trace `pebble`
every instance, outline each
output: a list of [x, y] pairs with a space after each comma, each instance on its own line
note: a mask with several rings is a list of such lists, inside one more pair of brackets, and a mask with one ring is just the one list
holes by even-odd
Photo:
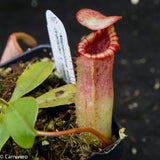
[[123, 93], [125, 93], [125, 96], [130, 96], [132, 94], [127, 90]]
[[131, 150], [132, 154], [135, 155], [137, 154], [137, 150], [134, 146]]
[[153, 111], [157, 111], [159, 107], [158, 106], [157, 104], [153, 106]]
[[136, 138], [134, 136], [130, 136], [130, 140], [132, 143], [136, 143]]
[[120, 122], [122, 124], [124, 124], [128, 121], [125, 119], [121, 119]]
[[138, 59], [134, 59], [133, 62], [135, 64], [144, 64], [148, 61], [144, 58], [140, 58]]
[[144, 144], [146, 142], [146, 138], [144, 137], [141, 139]]
[[132, 110], [133, 109], [137, 108], [138, 107], [138, 103], [136, 102], [133, 103], [128, 105], [128, 109]]
[[49, 141], [45, 140], [42, 141], [42, 146], [45, 146], [50, 144]]
[[141, 0], [130, 0], [133, 5], [137, 5], [140, 1]]
[[151, 73], [154, 73], [155, 72], [155, 68], [153, 67], [151, 67], [150, 70]]
[[38, 5], [38, 1], [36, 0], [32, 0], [31, 3], [32, 8], [33, 7], [37, 7]]
[[160, 82], [157, 78], [155, 81], [154, 88], [156, 90], [158, 90], [160, 87]]
[[136, 89], [134, 93], [134, 96], [137, 97], [140, 95], [140, 90], [138, 89]]
[[125, 65], [127, 65], [129, 62], [125, 59], [121, 59], [120, 62], [120, 64]]
[[145, 124], [146, 122], [148, 124], [150, 121], [149, 117], [148, 119], [147, 117], [145, 120]]

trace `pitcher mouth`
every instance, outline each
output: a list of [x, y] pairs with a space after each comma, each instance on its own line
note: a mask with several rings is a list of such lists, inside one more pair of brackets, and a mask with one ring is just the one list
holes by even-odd
[[84, 56], [88, 58], [95, 59], [102, 59], [106, 57], [114, 55], [116, 51], [120, 48], [119, 39], [114, 27], [114, 25], [112, 25], [108, 27], [100, 30], [97, 30], [93, 32], [87, 36], [82, 39], [82, 40], [78, 45], [78, 50], [79, 54]]

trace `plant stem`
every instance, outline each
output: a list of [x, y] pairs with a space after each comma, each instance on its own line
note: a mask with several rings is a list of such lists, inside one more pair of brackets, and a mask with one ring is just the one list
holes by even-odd
[[0, 98], [0, 104], [2, 104], [6, 106], [9, 106], [8, 101], [7, 103], [4, 99]]
[[113, 143], [112, 140], [106, 137], [97, 131], [91, 128], [87, 127], [83, 128], [75, 128], [62, 131], [54, 132], [42, 131], [36, 130], [37, 137], [38, 136], [50, 136], [48, 137], [62, 136], [74, 133], [87, 132], [89, 132], [93, 134], [103, 141], [106, 145], [107, 146], [111, 145]]

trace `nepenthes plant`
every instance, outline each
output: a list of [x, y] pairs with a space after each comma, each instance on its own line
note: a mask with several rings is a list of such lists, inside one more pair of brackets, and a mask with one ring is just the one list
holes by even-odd
[[12, 33], [9, 38], [7, 42], [7, 44], [4, 50], [3, 54], [1, 58], [0, 63], [3, 63], [8, 60], [22, 53], [23, 51], [18, 42], [21, 41], [26, 45], [30, 47], [34, 47], [37, 46], [37, 42], [35, 38], [32, 36], [23, 32], [15, 32], [17, 33]]
[[[54, 64], [52, 61], [46, 62], [37, 62], [24, 71], [17, 81], [13, 94], [8, 102], [3, 99], [0, 99], [0, 150], [8, 139], [11, 136], [17, 144], [24, 148], [32, 148], [36, 136], [59, 136], [81, 132], [85, 132], [84, 135], [88, 143], [102, 143], [107, 146], [113, 143], [112, 138], [112, 121], [113, 99], [114, 98], [113, 91], [113, 84], [112, 73], [115, 53], [120, 47], [118, 40], [118, 37], [113, 24], [123, 17], [115, 16], [107, 17], [96, 11], [89, 9], [82, 9], [77, 14], [77, 19], [80, 23], [94, 31], [83, 39], [78, 45], [78, 51], [80, 56], [76, 58], [77, 70], [77, 81], [76, 85], [71, 84], [67, 84], [61, 87], [52, 90], [37, 98], [29, 97], [23, 97], [29, 92], [42, 83], [49, 75], [54, 68]], [[58, 132], [54, 131], [44, 131], [36, 130], [34, 127], [38, 113], [38, 109], [41, 107], [49, 107], [59, 105], [71, 104], [69, 103], [75, 103], [76, 113], [78, 128], [60, 131]], [[125, 136], [121, 133], [121, 138]]]
[[110, 139], [112, 135], [111, 131], [112, 129], [111, 123], [112, 124], [113, 97], [113, 84], [112, 73], [115, 53], [120, 47], [118, 40], [118, 37], [113, 24], [118, 20], [122, 18], [118, 16], [107, 17], [103, 15], [96, 11], [89, 9], [81, 9], [77, 14], [77, 20], [83, 25], [94, 31], [92, 33], [82, 39], [82, 41], [78, 45], [78, 51], [80, 55], [77, 59], [77, 89], [75, 101], [77, 112], [77, 120], [80, 127], [88, 126], [97, 130], [104, 135]]

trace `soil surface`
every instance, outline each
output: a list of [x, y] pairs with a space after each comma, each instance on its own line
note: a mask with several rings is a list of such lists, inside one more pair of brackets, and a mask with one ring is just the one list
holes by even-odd
[[121, 122], [122, 126], [126, 127], [126, 134], [128, 134], [128, 138], [124, 142], [124, 150], [121, 160], [158, 160], [160, 156], [159, 147], [160, 149], [160, 123], [159, 119], [160, 111], [160, 62], [159, 64], [160, 56], [160, 47], [159, 43], [160, 31], [160, 0], [139, 0], [137, 5], [129, 0], [125, 0], [121, 1], [117, 0], [83, 0], [79, 1], [73, 0], [68, 1], [62, 0], [44, 0], [6, 0], [0, 2], [0, 53], [2, 53], [9, 35], [13, 32], [23, 31], [32, 35], [37, 39], [39, 44], [44, 44], [49, 43], [45, 17], [45, 11], [48, 9], [52, 10], [63, 22], [67, 32], [69, 43], [73, 57], [75, 57], [77, 52], [76, 47], [82, 36], [90, 33], [91, 31], [80, 25], [76, 20], [75, 15], [78, 10], [82, 8], [89, 8], [97, 10], [108, 16], [115, 15], [123, 16], [123, 19], [116, 23], [115, 26], [120, 39], [121, 49], [116, 53], [114, 69], [114, 85], [115, 91], [114, 116]]

